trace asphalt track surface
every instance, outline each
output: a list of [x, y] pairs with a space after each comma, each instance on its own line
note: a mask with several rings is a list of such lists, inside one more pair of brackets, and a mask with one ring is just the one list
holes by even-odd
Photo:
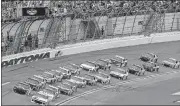
[[[81, 104], [93, 105], [104, 104], [102, 105], [111, 104], [117, 104], [121, 105], [126, 104], [176, 104], [172, 102], [178, 98], [178, 96], [173, 96], [170, 94], [180, 91], [180, 73], [179, 75], [180, 70], [177, 70], [164, 67], [160, 67], [159, 73], [155, 72], [146, 72], [144, 76], [136, 76], [130, 74], [128, 78], [129, 83], [122, 84], [102, 90], [98, 90], [93, 92], [91, 92], [90, 90], [99, 88], [104, 86], [100, 84], [94, 87], [88, 86], [85, 88], [81, 88], [71, 96], [61, 95], [62, 96], [51, 103], [51, 104], [62, 105], [68, 104], [83, 105]], [[110, 58], [116, 55], [120, 55], [124, 57], [128, 58], [128, 66], [134, 63], [139, 64], [143, 63], [138, 59], [141, 54], [148, 52], [152, 52], [159, 55], [159, 63], [166, 59], [172, 57], [180, 60], [180, 40], [175, 42], [170, 42], [153, 44], [149, 44], [136, 46], [117, 48], [91, 52], [87, 53], [77, 54], [69, 56], [64, 56], [59, 58], [55, 60], [51, 59], [43, 60], [26, 64], [18, 65], [5, 68], [2, 69], [2, 105], [36, 105], [30, 102], [31, 96], [26, 96], [17, 94], [12, 92], [12, 88], [17, 82], [22, 81], [31, 76], [35, 74], [40, 74], [43, 72], [42, 69], [55, 69], [59, 66], [67, 64], [68, 62], [72, 62], [78, 64], [85, 62], [87, 60], [95, 60], [101, 58]], [[111, 81], [111, 85], [115, 85], [117, 83], [122, 83], [125, 81], [118, 80], [112, 77]], [[71, 97], [78, 96], [76, 95], [81, 95], [73, 100], [67, 100]], [[82, 96], [81, 93], [89, 91], [90, 92]], [[131, 81], [137, 79], [137, 78], [141, 79], [134, 82]], [[81, 74], [88, 73], [82, 70]], [[147, 77], [149, 78], [146, 79], [142, 79]], [[107, 70], [105, 73], [109, 73]], [[164, 74], [168, 72], [170, 74]], [[159, 74], [163, 75], [155, 76]], [[148, 77], [148, 76], [152, 76], [153, 77]], [[64, 100], [68, 101], [63, 102]], [[175, 72], [177, 73], [170, 73]]]

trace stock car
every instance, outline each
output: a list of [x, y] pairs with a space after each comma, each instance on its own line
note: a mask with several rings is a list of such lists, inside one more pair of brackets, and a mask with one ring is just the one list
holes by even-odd
[[76, 84], [77, 82], [78, 87], [81, 88], [85, 88], [86, 86], [86, 80], [83, 79], [77, 76], [73, 76], [70, 80], [75, 82]]
[[100, 72], [99, 71], [98, 73], [93, 75], [96, 77], [98, 83], [99, 82], [103, 84], [109, 84], [110, 82], [111, 77], [108, 75], [104, 73]]
[[62, 73], [63, 77], [63, 79], [70, 79], [71, 77], [71, 71], [65, 68], [61, 67], [58, 67], [60, 68], [56, 71]]
[[53, 101], [58, 98], [60, 97], [60, 93], [50, 88], [46, 88], [38, 92], [45, 95], [47, 95], [50, 99], [52, 101]]
[[70, 70], [73, 75], [79, 75], [80, 73], [81, 68], [77, 65], [72, 63], [70, 63], [68, 64], [63, 67], [69, 70]]
[[48, 106], [51, 101], [51, 100], [48, 95], [42, 94], [38, 92], [38, 93], [32, 96], [31, 101], [32, 102], [39, 105]]
[[97, 80], [95, 76], [88, 74], [84, 74], [84, 76], [79, 76], [83, 79], [86, 80], [86, 84], [92, 86], [97, 85]]
[[86, 61], [86, 62], [81, 64], [80, 66], [81, 68], [90, 72], [97, 72], [99, 68], [96, 64]]
[[47, 82], [44, 78], [39, 75], [33, 75], [33, 77], [31, 77], [37, 80], [43, 84], [45, 86]]
[[36, 91], [40, 90], [43, 86], [38, 80], [31, 78], [27, 78], [29, 79], [25, 80], [25, 83], [29, 84], [32, 90]]
[[59, 92], [62, 94], [64, 94], [69, 95], [69, 96], [73, 94], [74, 90], [73, 87], [67, 84], [61, 83], [57, 83], [59, 84], [55, 84], [57, 85], [55, 86], [59, 88]]
[[88, 62], [93, 64], [99, 67], [99, 69], [106, 70], [106, 69], [110, 69], [111, 68], [111, 64], [107, 62], [102, 60], [103, 59], [99, 59], [96, 61], [88, 61]]
[[110, 62], [106, 61], [108, 60], [100, 59], [99, 59], [95, 62], [97, 62], [101, 70], [102, 69], [106, 70], [109, 69], [110, 71], [111, 68], [111, 66]]
[[147, 71], [153, 72], [154, 71], [158, 72], [159, 71], [159, 67], [157, 63], [151, 62], [147, 62], [143, 64], [142, 63], [143, 68]]
[[155, 54], [151, 53], [148, 53], [144, 54], [140, 56], [140, 60], [146, 62], [150, 61], [153, 62], [157, 62], [158, 60], [158, 56]]
[[62, 83], [67, 85], [72, 86], [73, 91], [76, 92], [77, 92], [78, 85], [75, 83], [66, 79], [65, 81], [64, 79]]
[[110, 76], [117, 78], [122, 80], [127, 79], [128, 75], [128, 71], [120, 68], [116, 68], [118, 69], [116, 71], [112, 71], [110, 72]]
[[57, 78], [56, 77], [52, 75], [47, 72], [45, 72], [39, 76], [43, 77], [46, 81], [47, 83], [52, 84], [56, 82], [57, 82]]
[[22, 82], [20, 82], [16, 84], [13, 88], [13, 92], [23, 95], [30, 95], [32, 90], [29, 84]]
[[113, 64], [119, 67], [126, 67], [127, 65], [127, 61], [128, 63], [127, 59], [118, 55], [114, 56], [116, 57], [110, 59], [111, 63], [112, 64]]
[[47, 72], [53, 76], [53, 77], [57, 78], [57, 80], [56, 78], [57, 82], [61, 82], [63, 77], [62, 73], [60, 73], [55, 70], [52, 70]]
[[180, 61], [177, 60], [173, 58], [169, 58], [168, 60], [164, 60], [162, 63], [162, 65], [167, 67], [174, 68], [175, 69], [180, 68]]
[[128, 72], [132, 74], [139, 75], [137, 76], [144, 75], [145, 74], [145, 70], [142, 66], [134, 64], [130, 67], [128, 67]]

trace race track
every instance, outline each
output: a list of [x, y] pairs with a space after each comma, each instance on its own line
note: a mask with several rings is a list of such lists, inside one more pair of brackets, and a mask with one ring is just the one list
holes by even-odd
[[[159, 56], [159, 62], [166, 59], [170, 57], [176, 58], [176, 59], [180, 60], [180, 40], [175, 42], [162, 43], [154, 44], [150, 44], [137, 46], [118, 48], [111, 49], [86, 53], [79, 54], [68, 56], [61, 57], [55, 60], [51, 59], [43, 60], [26, 64], [18, 65], [10, 67], [4, 68], [2, 70], [2, 105], [36, 105], [30, 102], [31, 96], [25, 96], [16, 94], [12, 92], [12, 88], [17, 82], [22, 81], [31, 76], [35, 74], [39, 74], [43, 72], [42, 69], [54, 69], [61, 65], [71, 62], [79, 64], [84, 62], [87, 60], [95, 60], [101, 58], [110, 58], [117, 54], [122, 56], [128, 58], [128, 63], [129, 67], [132, 63], [140, 64], [144, 63], [138, 60], [139, 56], [147, 52], [153, 52]], [[120, 84], [127, 87], [122, 87], [118, 88], [119, 93], [115, 92], [114, 88], [110, 88], [93, 92], [88, 94], [83, 97], [81, 96], [71, 101], [65, 102], [64, 104], [74, 104], [78, 105], [83, 104], [91, 105], [102, 104], [117, 104], [121, 105], [126, 104], [150, 104], [148, 103], [157, 104], [171, 104], [174, 99], [177, 99], [177, 97], [169, 97], [170, 94], [180, 90], [180, 84], [178, 85], [180, 81], [179, 74], [180, 70], [177, 70], [164, 67], [160, 67], [160, 73], [154, 72], [151, 73], [146, 71], [145, 76], [141, 76], [129, 75], [128, 81], [131, 83], [124, 84]], [[104, 85], [98, 84], [97, 86], [93, 87], [88, 86], [85, 88], [77, 89], [79, 90], [72, 95], [75, 96], [84, 92], [101, 87]], [[62, 104], [62, 101], [67, 99], [72, 96], [61, 95], [61, 97], [51, 103], [52, 104]], [[150, 75], [157, 78], [150, 78], [139, 81], [133, 82], [130, 81], [138, 78], [142, 79], [146, 77], [151, 76]], [[123, 81], [112, 78], [111, 80], [111, 84], [121, 83]], [[166, 96], [168, 97], [163, 100], [155, 101], [156, 99], [165, 97]], [[151, 100], [145, 98], [150, 95]], [[168, 72], [170, 73], [164, 76], [163, 74]], [[81, 74], [87, 73], [84, 70]], [[159, 74], [163, 75], [157, 76], [153, 76]], [[153, 79], [155, 80], [151, 83], [149, 83]], [[146, 101], [148, 102], [141, 102], [141, 100]], [[164, 95], [158, 95], [158, 93], [162, 94]], [[177, 72], [172, 74], [173, 71]], [[166, 87], [168, 89], [162, 89]], [[124, 92], [128, 90], [128, 92]], [[156, 94], [155, 96], [152, 94]], [[165, 99], [169, 99], [168, 101]], [[110, 72], [105, 72], [108, 73]]]

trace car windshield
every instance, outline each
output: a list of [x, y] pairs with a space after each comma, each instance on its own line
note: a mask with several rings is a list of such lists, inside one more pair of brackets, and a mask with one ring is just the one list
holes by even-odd
[[37, 80], [31, 79], [28, 78], [28, 82], [35, 83], [35, 84], [39, 84], [39, 82]]
[[94, 79], [94, 77], [86, 75], [85, 74], [85, 78], [92, 79]]
[[80, 81], [84, 81], [81, 79], [76, 77], [72, 77], [73, 80]]
[[32, 77], [38, 80], [39, 81], [43, 81], [43, 79], [38, 77]]
[[168, 59], [168, 61], [172, 63], [176, 63], [177, 62], [173, 59]]
[[50, 78], [52, 78], [52, 75], [45, 73], [43, 73], [42, 76]]
[[48, 96], [41, 94], [37, 93], [35, 96], [46, 99], [48, 99]]
[[50, 89], [45, 89], [42, 91], [52, 94], [54, 94], [54, 91]]
[[58, 70], [63, 73], [67, 73], [67, 70], [61, 69]]
[[97, 63], [100, 64], [106, 64], [106, 63], [100, 60], [97, 60]]
[[101, 73], [98, 74], [102, 77], [106, 77], [107, 79], [108, 76]]
[[64, 88], [72, 89], [71, 88], [71, 86], [67, 84], [61, 84], [60, 86]]
[[25, 89], [29, 89], [29, 86], [25, 84], [19, 83], [16, 85]]
[[90, 66], [93, 66], [94, 68], [95, 64], [88, 62], [84, 63]]

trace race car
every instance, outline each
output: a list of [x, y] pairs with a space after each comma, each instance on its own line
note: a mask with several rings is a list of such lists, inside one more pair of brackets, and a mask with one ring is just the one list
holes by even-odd
[[13, 92], [18, 93], [16, 94], [26, 95], [30, 95], [32, 91], [32, 90], [29, 84], [22, 82], [20, 82], [16, 84], [13, 88]]
[[100, 69], [108, 70], [106, 69], [110, 70], [111, 68], [111, 63], [107, 60], [101, 59], [99, 59], [96, 61], [99, 66]]
[[167, 67], [174, 68], [175, 69], [180, 68], [180, 61], [177, 60], [173, 58], [169, 58], [168, 60], [164, 60], [162, 63], [162, 65]]
[[132, 74], [139, 75], [137, 76], [144, 75], [145, 74], [145, 70], [142, 66], [134, 64], [130, 67], [128, 67], [128, 72]]
[[67, 85], [72, 86], [73, 91], [76, 92], [77, 92], [78, 85], [72, 81], [66, 79], [65, 81], [64, 79], [62, 83]]
[[52, 75], [52, 76], [56, 78], [57, 82], [61, 82], [63, 77], [62, 73], [60, 73], [55, 70], [52, 70], [47, 72]]
[[127, 61], [128, 63], [127, 59], [118, 55], [114, 56], [116, 57], [109, 59], [111, 60], [111, 64], [113, 64], [119, 67], [126, 67], [127, 65]]
[[140, 60], [145, 62], [149, 62], [148, 61], [157, 63], [158, 60], [158, 56], [155, 54], [151, 53], [147, 53], [145, 54], [140, 56]]
[[81, 68], [77, 65], [72, 63], [70, 63], [65, 66], [63, 67], [65, 68], [69, 70], [70, 70], [73, 75], [79, 75], [80, 73]]
[[90, 72], [98, 72], [99, 67], [95, 64], [87, 61], [87, 62], [81, 64], [80, 66], [81, 68]]
[[142, 63], [143, 68], [147, 71], [154, 72], [152, 71], [157, 71], [158, 72], [159, 71], [159, 67], [157, 63], [151, 62], [147, 62], [143, 64]]
[[86, 86], [86, 80], [82, 78], [77, 76], [73, 76], [70, 80], [71, 80], [77, 83], [79, 88], [85, 88]]
[[60, 68], [56, 71], [62, 73], [63, 77], [63, 79], [70, 79], [71, 77], [71, 71], [63, 67], [58, 67]]
[[55, 86], [58, 87], [61, 94], [65, 94], [70, 96], [71, 95], [72, 95], [74, 91], [73, 92], [73, 87], [68, 85], [68, 84], [59, 83]]
[[110, 72], [110, 76], [117, 78], [122, 80], [127, 79], [128, 75], [128, 72], [126, 70], [119, 68], [118, 67], [116, 71], [112, 71]]
[[32, 90], [36, 91], [40, 90], [43, 86], [38, 80], [31, 78], [27, 78], [29, 79], [25, 80], [25, 83], [29, 84]]
[[33, 95], [31, 99], [31, 103], [32, 102], [39, 105], [48, 106], [51, 101], [51, 98], [50, 100], [49, 96], [39, 93], [38, 93], [34, 95]]
[[46, 84], [46, 80], [42, 77], [36, 76], [38, 75], [33, 75], [33, 77], [31, 77], [31, 79], [36, 80], [39, 82], [39, 85], [41, 89], [44, 88], [45, 88]]
[[64, 81], [61, 83], [72, 88], [73, 92], [77, 92], [77, 85], [69, 81]]
[[98, 73], [93, 75], [96, 77], [98, 83], [99, 82], [103, 84], [109, 84], [110, 82], [111, 77], [108, 75], [104, 73], [100, 72], [99, 71]]
[[47, 95], [50, 99], [52, 101], [53, 101], [58, 98], [60, 97], [60, 93], [50, 88], [46, 88], [38, 92], [41, 94]]
[[40, 76], [44, 78], [48, 84], [52, 84], [56, 82], [57, 82], [57, 78], [56, 77], [52, 75], [47, 72], [44, 72], [44, 73], [40, 75]]
[[92, 86], [97, 85], [97, 80], [95, 76], [88, 74], [84, 74], [86, 75], [80, 77], [85, 80], [86, 80], [86, 84]]

